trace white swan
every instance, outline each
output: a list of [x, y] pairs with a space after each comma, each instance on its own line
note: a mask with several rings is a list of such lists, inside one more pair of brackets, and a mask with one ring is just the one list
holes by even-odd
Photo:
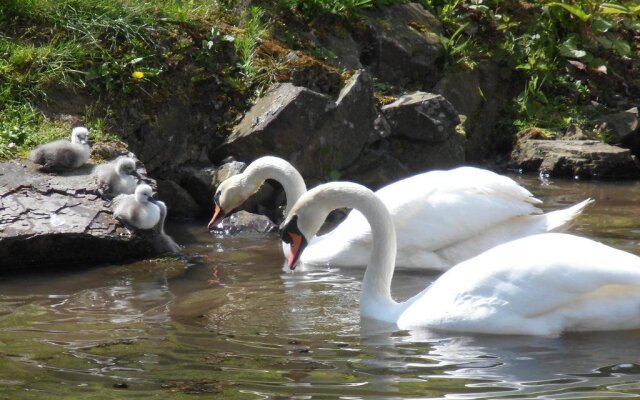
[[291, 244], [289, 266], [293, 268], [306, 243], [318, 230], [331, 210], [344, 207], [351, 207], [359, 210], [371, 225], [374, 243], [362, 284], [360, 302], [360, 316], [396, 324], [400, 328], [424, 327], [438, 330], [498, 334], [525, 334], [554, 336], [566, 331], [616, 330], [640, 328], [640, 257], [604, 245], [588, 239], [565, 234], [553, 233], [534, 235], [503, 244], [453, 267], [420, 293], [404, 302], [398, 303], [391, 298], [390, 286], [394, 268], [396, 241], [392, 217], [374, 193], [359, 184], [336, 182], [319, 186], [303, 195], [292, 209], [283, 226], [282, 238]]
[[96, 167], [94, 174], [96, 178], [99, 190], [104, 194], [111, 196], [115, 196], [121, 194], [132, 194], [136, 189], [140, 176], [136, 170], [135, 160], [129, 157], [120, 157], [114, 162], [101, 164]]
[[31, 151], [29, 157], [32, 162], [42, 165], [43, 170], [59, 171], [77, 168], [85, 164], [90, 156], [90, 145], [88, 139], [88, 129], [84, 127], [77, 127], [72, 129], [71, 141], [65, 140], [58, 140], [42, 145]]
[[146, 184], [141, 184], [137, 186], [134, 195], [120, 195], [113, 199], [114, 217], [117, 219], [137, 229], [151, 229], [157, 226], [161, 219], [161, 208], [155, 203], [158, 201], [153, 198], [153, 192], [151, 187]]
[[[569, 208], [544, 214], [536, 206], [542, 202], [511, 179], [486, 170], [469, 167], [461, 167], [448, 171], [435, 171], [419, 174], [393, 183], [375, 192], [392, 215], [398, 239], [397, 267], [406, 268], [445, 270], [458, 263], [506, 241], [534, 234], [567, 229], [589, 203], [589, 199]], [[306, 191], [304, 180], [295, 168], [286, 161], [276, 157], [267, 156], [258, 159], [249, 165], [243, 173], [232, 176], [220, 184], [214, 198], [215, 208], [209, 229], [218, 224], [223, 217], [238, 207], [259, 189], [265, 180], [274, 179], [282, 184], [287, 198], [286, 216], [294, 204]], [[325, 235], [313, 238], [301, 259], [303, 264], [345, 266], [366, 266], [371, 245], [370, 227], [362, 214], [354, 210], [337, 228]], [[283, 252], [288, 255], [288, 247], [284, 244]]]

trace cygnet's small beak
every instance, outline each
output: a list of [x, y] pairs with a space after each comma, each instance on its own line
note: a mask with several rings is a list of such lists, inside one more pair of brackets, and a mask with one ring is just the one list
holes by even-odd
[[129, 175], [136, 177], [137, 179], [141, 180], [142, 178], [139, 173], [135, 170]]
[[149, 199], [148, 200], [153, 203], [156, 204], [159, 200], [152, 196], [151, 196], [147, 198]]
[[219, 204], [215, 204], [214, 213], [212, 218], [208, 224], [207, 228], [210, 230], [214, 227], [218, 225], [226, 215], [218, 205]]

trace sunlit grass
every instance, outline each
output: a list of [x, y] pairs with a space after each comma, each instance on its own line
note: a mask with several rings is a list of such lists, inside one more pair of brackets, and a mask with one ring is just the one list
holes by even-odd
[[[69, 135], [69, 124], [49, 120], [39, 110], [37, 105], [48, 102], [47, 94], [50, 87], [75, 88], [93, 93], [98, 97], [106, 95], [121, 96], [131, 91], [131, 87], [140, 79], [152, 79], [162, 73], [162, 65], [158, 65], [158, 48], [177, 35], [175, 22], [213, 24], [205, 20], [212, 17], [219, 10], [218, 1], [168, 0], [145, 2], [126, 0], [5, 0], [0, 8], [0, 79], [0, 159], [26, 155], [33, 146]], [[86, 125], [102, 126], [92, 133], [94, 141], [106, 137], [104, 124], [97, 117], [84, 113]]]

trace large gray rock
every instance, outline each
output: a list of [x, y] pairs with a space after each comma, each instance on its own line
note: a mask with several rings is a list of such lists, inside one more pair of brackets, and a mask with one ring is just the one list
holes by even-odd
[[375, 121], [378, 115], [373, 98], [371, 81], [367, 73], [358, 70], [345, 85], [335, 102], [329, 97], [302, 87], [297, 87], [287, 83], [277, 85], [255, 104], [229, 137], [223, 146], [215, 152], [213, 159], [221, 159], [232, 153], [235, 158], [248, 162], [267, 154], [276, 155], [289, 160], [306, 177], [321, 179], [328, 177], [352, 164], [367, 145], [389, 134]]
[[312, 132], [312, 136], [306, 147], [299, 149], [288, 157], [305, 177], [320, 179], [332, 178], [337, 173], [351, 165], [356, 161], [366, 146], [388, 135], [384, 125], [375, 124], [378, 112], [375, 106], [371, 79], [365, 71], [358, 71], [347, 81], [325, 122], [317, 132]]
[[274, 86], [261, 98], [257, 102], [234, 129], [232, 133], [214, 154], [216, 161], [231, 154], [237, 159], [249, 162], [262, 155], [270, 153], [286, 157], [305, 147], [314, 133], [325, 120], [330, 109], [334, 107], [332, 100], [327, 96], [302, 87], [295, 86], [289, 83], [282, 83]]
[[396, 84], [404, 84], [410, 81], [415, 81], [427, 83], [435, 83], [437, 75], [436, 63], [444, 56], [444, 50], [439, 36], [443, 31], [442, 25], [437, 18], [417, 3], [399, 4], [374, 10], [366, 14], [366, 22], [372, 33], [366, 53], [362, 55], [361, 60], [379, 79]]
[[421, 92], [417, 92], [402, 97], [393, 103], [382, 108], [383, 120], [389, 127], [389, 136], [367, 147], [366, 151], [345, 171], [341, 178], [364, 183], [373, 188], [378, 188], [391, 182], [425, 170], [448, 168], [460, 165], [465, 162], [465, 136], [458, 130], [459, 119], [457, 111], [443, 96]]
[[340, 178], [360, 183], [374, 190], [376, 190], [389, 183], [411, 175], [411, 172], [408, 166], [397, 158], [390, 154], [390, 144], [388, 140], [383, 140], [365, 151], [361, 158], [352, 166], [346, 170]]
[[76, 267], [115, 262], [144, 257], [155, 254], [154, 242], [156, 233], [151, 231], [132, 233], [114, 219], [108, 202], [100, 198], [92, 175], [93, 165], [86, 165], [76, 170], [54, 175], [38, 172], [32, 164], [20, 161], [0, 163], [0, 270], [40, 270], [50, 268]]
[[225, 180], [232, 176], [240, 173], [246, 168], [247, 164], [243, 162], [235, 161], [232, 160], [224, 163], [220, 167], [216, 168], [213, 177], [212, 185], [215, 189], [221, 183]]
[[176, 219], [196, 219], [201, 213], [201, 209], [191, 195], [181, 186], [177, 183], [171, 180], [157, 180], [157, 185], [158, 197], [164, 201], [168, 210], [168, 217]]
[[172, 87], [163, 93], [154, 93], [151, 100], [135, 96], [128, 99], [126, 107], [115, 111], [120, 122], [120, 135], [130, 148], [145, 164], [149, 172], [156, 176], [163, 176], [181, 166], [196, 163], [209, 163], [208, 152], [222, 141], [222, 137], [216, 129], [230, 117], [228, 110], [235, 107], [224, 107], [225, 102], [230, 101], [216, 78], [192, 83], [190, 87], [184, 87], [188, 79], [174, 75], [171, 80]]
[[444, 76], [434, 88], [433, 92], [441, 94], [447, 99], [464, 118], [463, 126], [466, 133], [466, 161], [482, 161], [496, 152], [502, 143], [500, 135], [496, 134], [495, 128], [500, 112], [509, 97], [510, 85], [510, 71], [499, 67], [495, 62], [483, 62], [471, 71], [451, 73]]
[[255, 214], [245, 211], [238, 211], [223, 219], [219, 225], [212, 230], [213, 233], [226, 234], [236, 234], [246, 232], [268, 233], [277, 231], [278, 228], [267, 216]]
[[552, 176], [587, 179], [613, 179], [636, 178], [640, 176], [640, 170], [634, 158], [628, 149], [624, 149], [593, 140], [543, 140], [527, 139], [519, 142], [512, 152], [512, 161], [517, 167], [527, 171], [547, 173]]
[[439, 143], [423, 142], [416, 142], [400, 138], [398, 139], [392, 138], [390, 141], [390, 154], [404, 164], [408, 170], [413, 173], [436, 169], [446, 169], [462, 165], [465, 161], [465, 138], [460, 132], [454, 132], [448, 139]]
[[203, 167], [189, 166], [181, 169], [178, 181], [179, 185], [184, 189], [197, 204], [202, 214], [208, 214], [212, 209], [213, 205], [214, 187], [213, 183], [217, 172], [217, 168], [210, 166]]
[[425, 142], [438, 143], [445, 141], [455, 134], [456, 127], [460, 122], [458, 113], [447, 99], [441, 95], [422, 92], [416, 92], [401, 97], [394, 102], [382, 107], [382, 111], [390, 126], [392, 136], [401, 136], [406, 138]]
[[437, 168], [448, 168], [462, 164], [465, 160], [465, 138], [458, 128], [460, 121], [457, 111], [443, 96], [429, 93], [417, 92], [402, 97], [381, 109], [391, 128], [389, 153], [404, 164], [409, 171], [420, 171]]
[[600, 118], [597, 123], [598, 128], [609, 133], [612, 137], [614, 142], [624, 147], [629, 149], [636, 155], [640, 155], [640, 121], [638, 107], [633, 108], [622, 112], [606, 115]]
[[363, 67], [360, 61], [361, 51], [361, 47], [354, 39], [350, 33], [346, 31], [339, 31], [339, 34], [329, 34], [326, 38], [324, 46], [336, 56], [325, 61], [329, 64], [339, 68], [350, 70], [358, 70], [363, 68]]

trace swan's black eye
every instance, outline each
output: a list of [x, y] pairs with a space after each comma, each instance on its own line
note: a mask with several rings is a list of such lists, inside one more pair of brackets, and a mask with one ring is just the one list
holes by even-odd
[[298, 234], [298, 235], [302, 236], [297, 224], [298, 216], [294, 215], [288, 222], [280, 227], [280, 232], [282, 241], [288, 244], [292, 244], [292, 241], [290, 233]]
[[216, 205], [220, 206], [220, 200], [221, 192], [217, 191], [219, 192], [216, 192], [214, 196], [214, 200], [215, 204], [218, 204]]

